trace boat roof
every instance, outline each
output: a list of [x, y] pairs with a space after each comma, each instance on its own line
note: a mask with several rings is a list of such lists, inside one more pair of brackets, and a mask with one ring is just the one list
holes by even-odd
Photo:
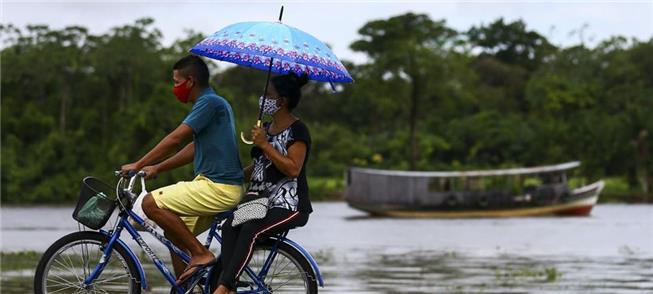
[[529, 174], [549, 173], [568, 170], [580, 166], [580, 161], [574, 161], [560, 164], [533, 167], [513, 168], [505, 169], [487, 170], [465, 171], [409, 171], [387, 170], [374, 169], [353, 167], [349, 170], [353, 171], [370, 174], [394, 176], [419, 177], [473, 177], [496, 176], [522, 175]]

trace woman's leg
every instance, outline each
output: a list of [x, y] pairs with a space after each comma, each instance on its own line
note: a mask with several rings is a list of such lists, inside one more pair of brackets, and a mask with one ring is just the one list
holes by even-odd
[[241, 274], [245, 266], [251, 257], [254, 245], [255, 239], [260, 236], [272, 234], [305, 224], [307, 219], [306, 215], [279, 208], [272, 208], [267, 213], [266, 217], [260, 220], [250, 221], [241, 225], [235, 244], [235, 248], [232, 253], [229, 263], [223, 263], [223, 271], [218, 284], [225, 286], [231, 290], [235, 290], [235, 285], [237, 277]]
[[227, 219], [222, 227], [222, 240], [220, 258], [224, 270], [225, 265], [229, 264], [232, 259], [240, 231], [240, 227], [232, 227], [233, 216]]
[[[222, 242], [221, 247], [220, 260], [222, 264], [224, 269], [224, 265], [229, 264], [232, 258], [235, 248], [238, 236], [240, 231], [240, 227], [232, 227], [233, 216], [227, 219], [222, 227]], [[219, 286], [212, 294], [233, 294], [229, 289], [222, 285]], [[224, 270], [220, 274], [220, 281], [222, 278], [223, 273], [224, 275]]]

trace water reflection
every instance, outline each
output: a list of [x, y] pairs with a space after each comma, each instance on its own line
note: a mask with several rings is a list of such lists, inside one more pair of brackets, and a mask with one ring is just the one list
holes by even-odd
[[[348, 259], [341, 264], [333, 267], [339, 269], [336, 281], [350, 281], [335, 286], [349, 293], [363, 290], [372, 293], [653, 293], [653, 259], [648, 258], [626, 257], [595, 259], [583, 259], [561, 256], [524, 256], [503, 254], [493, 257], [467, 255], [455, 252], [421, 251], [400, 253], [365, 252], [360, 259]], [[351, 285], [363, 286], [357, 288]]]
[[[595, 259], [564, 256], [526, 256], [499, 254], [494, 257], [469, 255], [453, 251], [442, 251], [422, 250], [406, 252], [390, 252], [357, 250], [348, 254], [337, 254], [331, 248], [314, 253], [322, 270], [327, 287], [319, 290], [324, 293], [653, 293], [653, 258], [642, 258], [631, 256]], [[22, 265], [28, 268], [12, 269], [3, 268], [2, 277], [2, 292], [9, 294], [28, 293], [32, 291], [32, 279], [34, 272], [28, 261]], [[169, 287], [151, 263], [144, 264], [149, 283], [153, 286], [149, 293], [169, 293]], [[166, 252], [159, 252], [163, 258]]]

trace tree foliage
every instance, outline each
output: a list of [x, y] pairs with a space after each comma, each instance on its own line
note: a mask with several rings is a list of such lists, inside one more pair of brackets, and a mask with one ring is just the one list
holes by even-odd
[[[593, 179], [608, 176], [627, 177], [632, 188], [650, 190], [653, 161], [650, 156], [653, 139], [653, 40], [630, 40], [617, 36], [589, 49], [582, 44], [565, 48], [556, 48], [521, 21], [507, 23], [501, 20], [459, 32], [425, 15], [411, 13], [369, 22], [359, 29], [360, 39], [351, 44], [351, 49], [368, 54], [369, 62], [362, 64], [345, 63], [356, 83], [344, 85], [334, 95], [325, 84], [309, 83], [296, 113], [309, 125], [314, 142], [309, 163], [309, 176], [341, 177], [348, 166], [426, 170], [482, 168], [547, 164], [575, 160], [584, 162], [578, 175]], [[171, 66], [203, 37], [195, 31], [168, 47], [162, 45], [162, 35], [147, 17], [97, 36], [78, 26], [55, 30], [38, 24], [19, 29], [8, 24], [0, 27], [5, 43], [1, 53], [2, 203], [33, 203], [75, 201], [81, 177], [92, 174], [113, 183], [112, 171], [124, 163], [136, 160], [179, 124], [191, 107], [177, 102], [171, 92]], [[213, 88], [233, 105], [239, 130], [248, 132], [257, 117], [257, 102], [265, 81], [264, 72], [211, 62]], [[150, 188], [190, 178], [193, 169], [189, 166], [161, 175]], [[242, 162], [249, 163], [249, 146], [240, 145]]]

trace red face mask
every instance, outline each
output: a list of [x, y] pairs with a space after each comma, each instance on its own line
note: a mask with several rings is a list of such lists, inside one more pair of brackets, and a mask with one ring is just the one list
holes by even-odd
[[189, 81], [189, 79], [186, 80], [186, 81], [177, 86], [173, 86], [173, 92], [179, 102], [183, 103], [187, 103], [189, 99], [190, 93], [192, 88], [190, 88], [186, 87]]

